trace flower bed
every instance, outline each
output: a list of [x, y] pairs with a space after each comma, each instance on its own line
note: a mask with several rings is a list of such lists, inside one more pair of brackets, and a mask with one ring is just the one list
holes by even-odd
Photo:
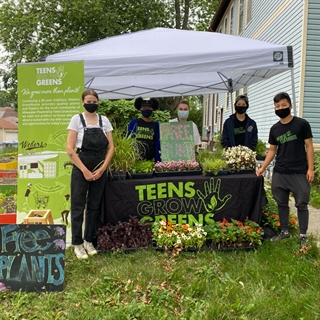
[[201, 169], [199, 163], [195, 160], [191, 160], [183, 161], [185, 160], [180, 160], [178, 161], [173, 161], [157, 162], [154, 166], [155, 172], [163, 172], [182, 171], [190, 171], [199, 170]]
[[206, 233], [203, 228], [199, 224], [194, 227], [191, 227], [187, 224], [175, 224], [166, 220], [162, 220], [153, 224], [152, 233], [152, 237], [158, 247], [163, 248], [177, 248], [177, 247], [185, 249], [192, 248], [201, 248], [206, 240]]
[[97, 231], [97, 242], [98, 248], [101, 252], [116, 251], [122, 250], [127, 251], [131, 248], [137, 249], [138, 248], [144, 248], [149, 246], [151, 242], [151, 225], [147, 222], [141, 222], [135, 217], [131, 217], [128, 222], [120, 222], [115, 225], [108, 224]]
[[231, 219], [231, 221], [224, 219], [221, 221], [214, 221], [204, 226], [204, 229], [207, 233], [207, 239], [211, 241], [211, 248], [214, 249], [230, 248], [232, 249], [243, 248], [256, 247], [261, 245], [262, 241], [263, 229], [256, 223], [252, 221], [247, 218], [244, 222]]
[[190, 160], [184, 161], [185, 160], [181, 160], [177, 161], [172, 161], [158, 162], [154, 165], [155, 175], [159, 177], [165, 177], [175, 175], [181, 176], [188, 175], [200, 175], [202, 172], [201, 168], [198, 162], [194, 160]]

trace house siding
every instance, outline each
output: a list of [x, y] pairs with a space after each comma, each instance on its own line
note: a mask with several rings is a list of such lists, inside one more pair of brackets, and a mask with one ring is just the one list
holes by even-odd
[[[319, 33], [320, 23], [318, 18], [320, 13], [320, 2], [317, 0], [275, 0], [271, 1], [259, 0], [252, 0], [252, 19], [244, 28], [240, 36], [282, 45], [292, 46], [294, 63], [293, 74], [294, 84], [294, 95], [292, 89], [292, 76], [291, 71], [285, 72], [266, 80], [252, 85], [247, 88], [250, 106], [247, 114], [257, 122], [260, 139], [267, 141], [270, 128], [279, 118], [274, 114], [273, 103], [273, 99], [274, 95], [281, 91], [286, 91], [293, 99], [295, 93], [296, 111], [296, 115], [300, 115], [310, 122], [313, 130], [314, 138], [314, 142], [320, 143], [319, 94], [320, 90], [319, 55]], [[223, 25], [225, 16], [227, 16], [230, 24], [230, 9], [233, 5], [233, 35], [238, 35], [239, 0], [235, 0], [230, 2], [225, 14], [221, 20], [218, 29]], [[308, 1], [308, 18], [306, 48], [306, 55], [305, 78], [301, 78], [302, 73], [300, 68], [304, 68], [304, 63], [301, 63], [301, 59], [304, 58], [302, 45], [303, 41], [303, 30], [305, 1]], [[219, 105], [225, 103], [225, 94], [219, 94]], [[224, 121], [229, 117], [233, 110], [229, 107], [229, 111], [224, 113]], [[304, 81], [304, 86], [300, 98], [300, 88]], [[299, 100], [304, 102], [299, 106]], [[216, 132], [218, 127], [214, 127]], [[246, 21], [245, 15], [243, 20]]]
[[320, 32], [319, 34], [320, 26], [319, 18], [320, 14], [320, 2], [317, 0], [309, 0], [308, 9], [307, 37], [305, 70], [304, 87], [305, 88], [303, 98], [303, 110], [302, 117], [308, 120], [311, 126], [313, 134], [313, 140], [316, 142], [320, 142], [320, 84], [319, 78], [320, 72]]

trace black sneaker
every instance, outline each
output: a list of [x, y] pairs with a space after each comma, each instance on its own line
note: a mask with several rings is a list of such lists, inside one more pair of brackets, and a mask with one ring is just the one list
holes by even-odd
[[299, 235], [298, 239], [300, 243], [301, 246], [306, 244], [308, 240], [307, 237], [308, 236], [303, 236]]
[[291, 236], [289, 232], [290, 231], [284, 231], [282, 230], [279, 235], [276, 236], [271, 239], [271, 241], [278, 241], [288, 238], [292, 237]]

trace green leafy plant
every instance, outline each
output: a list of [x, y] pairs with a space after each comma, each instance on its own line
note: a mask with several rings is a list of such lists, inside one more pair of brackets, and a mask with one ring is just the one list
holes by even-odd
[[257, 155], [260, 156], [265, 156], [267, 148], [266, 145], [267, 144], [260, 139], [259, 138], [255, 149]]
[[130, 172], [133, 173], [149, 173], [153, 172], [154, 165], [154, 161], [150, 160], [137, 160], [132, 166]]
[[202, 163], [203, 173], [210, 172], [216, 175], [217, 175], [219, 171], [224, 169], [227, 167], [226, 162], [224, 159], [214, 159], [206, 158]]
[[130, 171], [135, 162], [137, 161], [138, 157], [137, 145], [136, 140], [130, 136], [126, 136], [119, 130], [115, 129], [113, 132], [114, 154], [109, 167], [109, 170], [113, 170], [117, 172], [121, 171], [126, 172]]
[[[107, 100], [99, 100], [99, 107], [98, 112], [99, 114], [107, 116], [114, 128], [118, 130], [123, 133], [127, 133], [127, 127], [130, 121], [135, 118], [141, 117], [141, 113], [134, 107], [134, 100], [127, 100], [122, 99], [118, 100], [113, 100], [115, 101]], [[170, 115], [169, 111], [155, 110], [151, 117], [153, 121], [166, 122], [170, 120]]]
[[158, 247], [171, 248], [201, 248], [204, 243], [206, 239], [206, 233], [200, 224], [191, 227], [187, 224], [175, 224], [169, 221], [163, 220], [154, 223], [152, 229], [152, 236]]

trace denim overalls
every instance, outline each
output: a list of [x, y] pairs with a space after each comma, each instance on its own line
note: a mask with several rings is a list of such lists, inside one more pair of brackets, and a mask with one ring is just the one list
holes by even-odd
[[[87, 181], [81, 171], [74, 164], [71, 176], [71, 214], [72, 244], [75, 245], [83, 244], [82, 227], [84, 216], [84, 211], [86, 208], [84, 239], [88, 242], [92, 242], [95, 235], [95, 230], [96, 220], [99, 214], [99, 208], [107, 177], [105, 172], [98, 180], [92, 181]], [[84, 130], [83, 140], [81, 148], [76, 150], [79, 157], [88, 170], [93, 171], [97, 169], [105, 159], [107, 151], [107, 147], [109, 142], [103, 130], [102, 118], [99, 114], [99, 128], [87, 128], [83, 115], [80, 113], [80, 117]]]

